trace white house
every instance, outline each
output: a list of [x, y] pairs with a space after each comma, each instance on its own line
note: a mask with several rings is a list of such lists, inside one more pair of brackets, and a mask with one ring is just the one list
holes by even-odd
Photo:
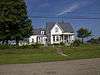
[[46, 43], [47, 37], [45, 33], [45, 32], [46, 31], [41, 28], [37, 29], [34, 29], [33, 33], [34, 31], [34, 33], [31, 37], [30, 35], [29, 42], [30, 46], [32, 44], [37, 44], [35, 43], [42, 44], [46, 44], [47, 42]]
[[31, 36], [30, 35], [29, 42], [31, 44], [36, 44], [34, 43], [44, 44], [48, 44], [46, 43], [51, 44], [57, 44], [64, 43], [68, 45], [72, 43], [75, 39], [75, 34], [73, 29], [70, 23], [58, 22], [57, 23], [53, 22], [49, 22], [49, 24], [48, 22], [46, 28], [42, 29], [43, 28], [36, 29], [35, 28], [33, 32], [35, 33]]
[[48, 38], [44, 35], [34, 35], [30, 36], [29, 40], [30, 44], [29, 42], [30, 46], [32, 44], [37, 44], [35, 43], [42, 44], [46, 44], [46, 39]]

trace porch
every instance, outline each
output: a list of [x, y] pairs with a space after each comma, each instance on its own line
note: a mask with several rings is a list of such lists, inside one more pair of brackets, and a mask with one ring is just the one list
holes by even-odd
[[62, 43], [69, 44], [73, 42], [74, 40], [74, 33], [65, 33], [61, 34], [53, 34], [52, 37], [52, 44], [58, 43], [59, 45], [62, 41]]

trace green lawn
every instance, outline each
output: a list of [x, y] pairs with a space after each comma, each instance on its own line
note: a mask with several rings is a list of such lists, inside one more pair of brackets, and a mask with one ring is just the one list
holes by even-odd
[[75, 48], [63, 47], [64, 51], [64, 53], [68, 56], [64, 56], [57, 54], [56, 48], [48, 47], [41, 48], [35, 49], [8, 49], [0, 50], [0, 64], [10, 64], [25, 63], [40, 62], [56, 61], [69, 60], [80, 59], [95, 58], [100, 58], [100, 45], [82, 45], [82, 46]]

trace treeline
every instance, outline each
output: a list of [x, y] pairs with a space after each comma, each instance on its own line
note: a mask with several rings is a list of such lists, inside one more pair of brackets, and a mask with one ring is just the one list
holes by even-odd
[[4, 42], [8, 43], [8, 40], [16, 40], [17, 45], [20, 39], [21, 40], [24, 38], [29, 37], [32, 33], [32, 25], [31, 21], [27, 16], [27, 12], [26, 8], [27, 8], [25, 3], [24, 0], [0, 0], [0, 41], [3, 41], [4, 44]]
[[93, 44], [100, 44], [100, 37], [96, 38], [92, 38], [86, 42]]

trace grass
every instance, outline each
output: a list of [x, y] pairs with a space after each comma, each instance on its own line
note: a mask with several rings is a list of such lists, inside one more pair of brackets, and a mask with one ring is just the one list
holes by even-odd
[[56, 61], [69, 60], [80, 59], [95, 58], [100, 58], [100, 45], [82, 45], [82, 46], [75, 48], [63, 47], [64, 51], [64, 53], [68, 56], [62, 56], [58, 54], [57, 53], [56, 48], [48, 47], [44, 47], [43, 49], [43, 47], [35, 49], [6, 49], [2, 50], [1, 48], [0, 53], [0, 64], [15, 64], [26, 63], [41, 62]]

